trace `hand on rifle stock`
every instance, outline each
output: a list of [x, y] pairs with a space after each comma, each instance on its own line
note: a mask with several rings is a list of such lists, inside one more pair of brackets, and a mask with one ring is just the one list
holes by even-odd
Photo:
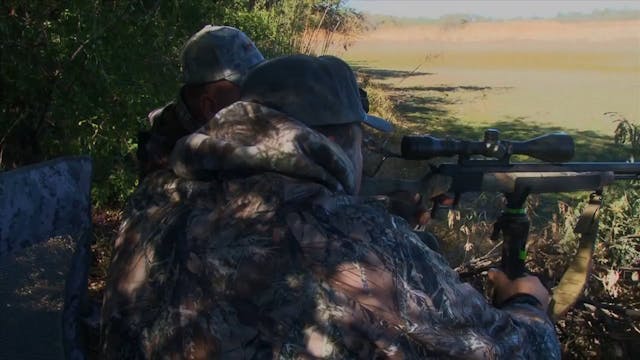
[[522, 277], [512, 280], [503, 272], [497, 269], [490, 269], [488, 273], [488, 280], [493, 285], [494, 297], [496, 304], [501, 304], [506, 300], [518, 294], [527, 294], [536, 298], [541, 303], [543, 311], [547, 311], [550, 299], [549, 291], [545, 288], [537, 277], [530, 275], [526, 275]]
[[418, 193], [412, 193], [405, 191], [398, 191], [385, 195], [388, 199], [388, 205], [389, 211], [393, 214], [404, 218], [413, 228], [417, 225], [424, 225], [430, 220], [430, 209], [423, 204], [422, 195]]
[[411, 226], [422, 225], [426, 225], [431, 218], [432, 201], [440, 201], [440, 196], [446, 193], [450, 186], [451, 182], [451, 177], [435, 174], [429, 174], [422, 181], [420, 192], [413, 192], [401, 190], [385, 194], [388, 199], [389, 209], [390, 212], [405, 219]]

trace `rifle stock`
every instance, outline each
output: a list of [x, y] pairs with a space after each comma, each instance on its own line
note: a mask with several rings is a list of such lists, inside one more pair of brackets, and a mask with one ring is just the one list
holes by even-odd
[[363, 180], [361, 195], [371, 195], [391, 193], [401, 191], [420, 193], [432, 197], [444, 192], [459, 194], [467, 192], [490, 192], [511, 193], [520, 189], [527, 189], [530, 194], [585, 191], [590, 191], [603, 188], [617, 180], [640, 180], [640, 163], [608, 162], [576, 162], [560, 164], [532, 163], [520, 163], [504, 165], [482, 164], [486, 160], [478, 160], [473, 164], [460, 164], [448, 163], [433, 167], [430, 172], [421, 179], [412, 180], [391, 178], [368, 178]]

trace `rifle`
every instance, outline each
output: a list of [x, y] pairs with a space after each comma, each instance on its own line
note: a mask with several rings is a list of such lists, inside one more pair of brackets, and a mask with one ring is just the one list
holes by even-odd
[[[501, 268], [512, 280], [525, 274], [526, 245], [530, 223], [523, 206], [529, 194], [584, 191], [592, 191], [588, 205], [579, 220], [575, 230], [581, 237], [579, 248], [574, 260], [554, 291], [552, 316], [556, 318], [565, 313], [575, 302], [586, 284], [597, 233], [598, 211], [602, 203], [602, 189], [617, 180], [640, 180], [640, 163], [610, 162], [568, 162], [574, 157], [574, 143], [572, 137], [562, 132], [548, 134], [524, 141], [501, 140], [497, 129], [487, 129], [483, 141], [475, 141], [452, 139], [441, 139], [426, 135], [403, 136], [400, 155], [385, 151], [385, 157], [397, 157], [409, 160], [427, 160], [439, 157], [457, 156], [457, 162], [430, 166], [430, 172], [420, 180], [383, 179], [377, 178], [363, 182], [362, 194], [379, 194], [406, 191], [430, 195], [434, 193], [434, 179], [448, 178], [446, 191], [454, 194], [453, 208], [458, 204], [462, 193], [469, 192], [498, 192], [505, 195], [506, 206], [494, 225], [491, 238], [496, 241], [502, 233], [503, 238]], [[512, 155], [526, 155], [540, 162], [511, 162]], [[435, 200], [431, 216], [436, 217], [439, 204]]]

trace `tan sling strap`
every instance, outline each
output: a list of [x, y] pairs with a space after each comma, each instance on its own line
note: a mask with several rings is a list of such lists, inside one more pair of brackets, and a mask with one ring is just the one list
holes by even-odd
[[549, 315], [554, 322], [563, 317], [576, 302], [582, 294], [589, 276], [593, 254], [597, 236], [599, 217], [599, 212], [602, 202], [602, 193], [599, 191], [591, 194], [588, 204], [583, 211], [575, 227], [574, 232], [581, 235], [576, 255], [557, 286], [553, 289], [553, 293], [551, 303], [549, 307]]

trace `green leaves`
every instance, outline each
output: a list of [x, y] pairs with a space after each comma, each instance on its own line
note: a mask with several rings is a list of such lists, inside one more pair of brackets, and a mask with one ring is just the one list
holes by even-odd
[[602, 255], [596, 260], [611, 267], [637, 266], [640, 262], [640, 190], [636, 181], [630, 183], [618, 184], [607, 189], [604, 195], [605, 205], [601, 212], [600, 229], [599, 236], [603, 246], [601, 247]]
[[629, 144], [631, 148], [630, 151], [630, 161], [634, 162], [636, 158], [640, 158], [640, 125], [632, 122], [616, 112], [606, 112], [604, 115], [617, 124], [614, 134], [614, 139], [616, 144]]

